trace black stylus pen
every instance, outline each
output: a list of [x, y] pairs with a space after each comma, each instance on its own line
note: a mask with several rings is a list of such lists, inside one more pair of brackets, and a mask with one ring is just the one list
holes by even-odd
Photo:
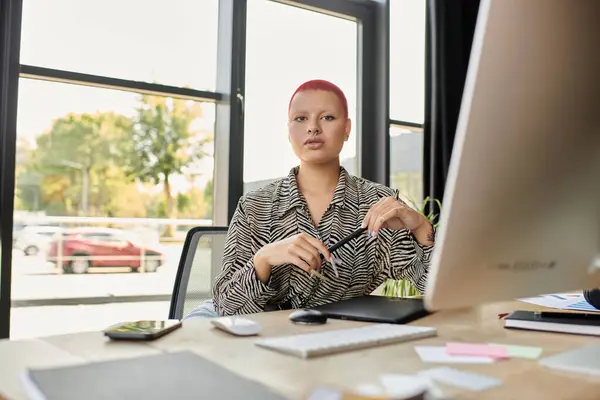
[[328, 250], [331, 253], [344, 245], [360, 235], [368, 229], [366, 227], [362, 228], [363, 227], [360, 228], [338, 242], [331, 246]]
[[[331, 255], [331, 253], [360, 235], [368, 229], [366, 227], [362, 228], [363, 227], [360, 228], [341, 240], [330, 247], [328, 249]], [[322, 261], [325, 258], [322, 254], [320, 256]]]

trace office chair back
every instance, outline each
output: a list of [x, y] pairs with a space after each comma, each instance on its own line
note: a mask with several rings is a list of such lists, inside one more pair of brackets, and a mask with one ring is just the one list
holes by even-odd
[[213, 281], [222, 268], [222, 259], [227, 231], [227, 227], [195, 227], [187, 233], [178, 268], [171, 300], [169, 316], [170, 319], [180, 319], [204, 301], [212, 297], [211, 289]]

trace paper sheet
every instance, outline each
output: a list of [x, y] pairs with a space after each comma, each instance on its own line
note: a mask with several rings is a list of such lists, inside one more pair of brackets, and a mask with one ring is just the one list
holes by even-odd
[[343, 400], [343, 393], [336, 389], [327, 387], [318, 387], [311, 392], [309, 396], [306, 400]]
[[491, 377], [481, 374], [463, 371], [448, 367], [441, 367], [423, 371], [418, 374], [432, 379], [435, 381], [473, 391], [482, 391], [501, 385], [502, 381], [499, 379]]
[[567, 310], [574, 310], [590, 312], [600, 312], [600, 310], [597, 309], [590, 304], [584, 299], [581, 301], [579, 301], [573, 304], [568, 305], [568, 306], [564, 308]]
[[534, 297], [516, 299], [519, 301], [525, 302], [546, 307], [564, 310], [575, 310], [600, 313], [600, 311], [592, 306], [587, 302], [582, 294], [558, 293], [560, 294], [550, 294]]
[[388, 374], [380, 375], [380, 382], [384, 389], [387, 396], [393, 399], [403, 399], [414, 398], [433, 389], [435, 389], [435, 385], [431, 379], [420, 375]]
[[491, 357], [497, 359], [504, 359], [508, 358], [508, 353], [506, 347], [487, 345], [489, 344], [469, 343], [451, 342], [446, 344], [446, 350], [447, 354], [457, 356], [482, 356]]
[[517, 300], [519, 301], [551, 308], [563, 309], [563, 308], [580, 301], [577, 297], [562, 298], [558, 298], [552, 295], [544, 295], [546, 296], [541, 296], [526, 298], [521, 298]]
[[485, 356], [455, 356], [447, 354], [445, 346], [415, 346], [415, 350], [423, 362], [442, 363], [480, 364], [490, 364], [495, 362], [494, 358]]

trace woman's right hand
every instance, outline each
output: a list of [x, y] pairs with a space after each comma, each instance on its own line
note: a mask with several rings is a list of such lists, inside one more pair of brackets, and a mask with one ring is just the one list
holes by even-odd
[[287, 264], [293, 264], [310, 273], [313, 270], [318, 270], [322, 263], [320, 256], [321, 253], [327, 261], [331, 261], [331, 256], [325, 245], [319, 240], [305, 233], [301, 233], [291, 237], [272, 243], [266, 245], [257, 252], [254, 256], [254, 264], [257, 276], [263, 283], [268, 282], [271, 272], [272, 266]]

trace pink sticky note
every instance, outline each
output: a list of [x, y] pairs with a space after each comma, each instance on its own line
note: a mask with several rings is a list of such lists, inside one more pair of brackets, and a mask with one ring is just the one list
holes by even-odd
[[485, 356], [495, 358], [497, 359], [508, 358], [508, 353], [506, 348], [501, 346], [495, 346], [486, 344], [466, 343], [447, 343], [446, 348], [446, 354], [460, 356]]

